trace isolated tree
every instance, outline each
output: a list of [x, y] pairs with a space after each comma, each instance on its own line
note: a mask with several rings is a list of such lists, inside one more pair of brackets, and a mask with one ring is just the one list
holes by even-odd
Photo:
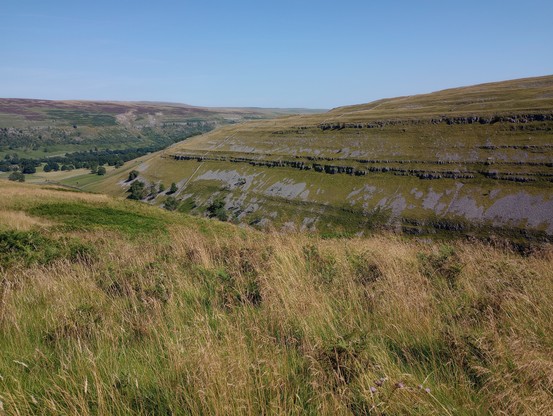
[[170, 187], [170, 189], [168, 193], [169, 194], [173, 194], [177, 192], [178, 190], [178, 189], [175, 183], [173, 182]]
[[139, 174], [139, 172], [135, 170], [132, 170], [129, 174], [127, 181], [128, 182], [129, 182], [137, 178]]
[[175, 197], [169, 196], [166, 200], [164, 204], [164, 208], [167, 210], [171, 211], [175, 211], [178, 207], [179, 203], [177, 199]]
[[160, 183], [159, 186], [159, 191], [157, 192], [161, 193], [165, 191], [165, 189], [166, 189], [164, 184], [162, 183]]
[[23, 173], [16, 171], [15, 171], [11, 173], [8, 178], [11, 181], [15, 181], [24, 182], [25, 180], [25, 176]]
[[207, 208], [207, 213], [210, 218], [215, 217], [222, 221], [228, 221], [228, 214], [225, 208], [225, 202], [223, 198], [217, 197]]
[[106, 168], [102, 166], [98, 167], [97, 171], [97, 175], [105, 175], [106, 173]]
[[130, 187], [128, 192], [130, 192], [129, 199], [138, 200], [144, 199], [146, 195], [145, 183], [137, 180], [138, 181], [133, 182]]
[[45, 172], [50, 172], [52, 169], [50, 165], [50, 164], [47, 163], [44, 167], [43, 170]]

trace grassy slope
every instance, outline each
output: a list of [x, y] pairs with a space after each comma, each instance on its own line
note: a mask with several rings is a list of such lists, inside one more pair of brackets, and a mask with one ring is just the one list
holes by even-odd
[[[446, 90], [431, 94], [382, 100], [368, 104], [338, 108], [324, 114], [295, 116], [224, 127], [210, 133], [187, 140], [147, 159], [140, 178], [148, 182], [180, 183], [179, 195], [194, 199], [199, 213], [218, 195], [225, 196], [228, 209], [238, 221], [271, 225], [278, 228], [294, 223], [296, 227], [336, 228], [352, 232], [362, 231], [375, 225], [370, 219], [376, 213], [386, 213], [389, 224], [397, 224], [402, 217], [404, 228], [410, 232], [423, 232], [463, 223], [466, 229], [475, 221], [482, 221], [489, 226], [534, 230], [553, 234], [553, 146], [553, 121], [532, 121], [523, 118], [529, 115], [551, 115], [553, 111], [553, 76]], [[266, 163], [281, 161], [303, 162], [311, 168], [315, 162], [322, 165], [346, 166], [366, 172], [365, 176], [333, 175], [285, 167], [254, 166], [250, 163], [236, 162], [239, 158]], [[504, 118], [518, 117], [517, 123], [506, 120], [492, 123], [450, 124], [431, 120], [495, 116]], [[121, 185], [126, 173], [121, 170], [93, 189], [124, 195]], [[418, 178], [426, 173], [443, 176], [448, 173], [456, 177], [429, 180]], [[198, 156], [208, 160], [171, 160], [173, 155]], [[165, 199], [162, 194], [155, 200], [160, 203]]]
[[484, 113], [499, 114], [523, 111], [550, 111], [553, 106], [553, 76], [540, 77], [512, 80], [444, 90], [434, 93], [380, 100], [373, 103], [342, 107], [335, 109], [329, 113], [334, 116], [344, 117], [353, 121], [361, 117], [368, 117], [381, 118], [391, 115], [399, 117], [410, 117], [419, 118], [431, 115], [452, 114], [466, 115], [471, 114], [478, 115]]
[[553, 366], [553, 252], [550, 246], [526, 257], [481, 244], [456, 243], [449, 246], [418, 243], [383, 234], [365, 238], [323, 240], [315, 236], [270, 234], [168, 212], [137, 203], [96, 195], [0, 181], [0, 394], [0, 404], [6, 414], [365, 414], [521, 414], [549, 414], [553, 406], [551, 370]]

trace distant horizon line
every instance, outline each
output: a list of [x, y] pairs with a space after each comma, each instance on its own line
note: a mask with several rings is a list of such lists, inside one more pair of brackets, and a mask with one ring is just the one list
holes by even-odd
[[297, 106], [289, 107], [277, 107], [249, 106], [217, 105], [212, 106], [200, 105], [195, 105], [182, 102], [172, 101], [148, 100], [131, 100], [109, 99], [81, 99], [77, 98], [71, 99], [31, 98], [27, 97], [0, 97], [0, 100], [27, 100], [38, 101], [61, 102], [80, 102], [103, 103], [152, 104], [161, 104], [173, 106], [179, 106], [195, 108], [214, 109], [252, 109], [275, 110], [299, 110], [322, 111], [327, 111], [332, 108], [321, 108]]
[[439, 92], [457, 89], [490, 85], [508, 82], [512, 82], [552, 77], [553, 73], [551, 74], [516, 78], [512, 78], [466, 85], [448, 87], [420, 93], [382, 97], [361, 102], [353, 103], [347, 103], [329, 107], [283, 106], [267, 106], [267, 107], [255, 105], [240, 106], [228, 105], [195, 105], [177, 101], [151, 100], [144, 99], [136, 100], [108, 99], [77, 99], [79, 98], [67, 99], [35, 98], [23, 97], [0, 97], [0, 100], [28, 100], [41, 101], [64, 102], [89, 102], [112, 103], [156, 104], [160, 104], [172, 106], [177, 106], [208, 109], [251, 109], [274, 110], [293, 110], [326, 111], [342, 107], [346, 107], [371, 103], [377, 101], [389, 99], [409, 97], [431, 94]]

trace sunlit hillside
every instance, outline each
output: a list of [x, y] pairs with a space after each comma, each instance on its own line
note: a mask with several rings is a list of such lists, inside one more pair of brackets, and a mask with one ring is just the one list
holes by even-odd
[[545, 244], [522, 256], [496, 244], [457, 242], [449, 244], [427, 243], [380, 233], [367, 238], [322, 239], [313, 235], [264, 233], [105, 196], [0, 181], [0, 413], [9, 415], [176, 414], [258, 415], [263, 414], [366, 414], [475, 415], [486, 414], [551, 415], [553, 382], [553, 250]]
[[[509, 235], [514, 239], [531, 237], [538, 241], [549, 238], [553, 233], [553, 76], [547, 76], [452, 89], [429, 94], [381, 100], [373, 103], [335, 109], [323, 114], [294, 116], [227, 126], [176, 144], [162, 152], [115, 172], [104, 181], [87, 189], [125, 196], [131, 182], [127, 181], [130, 170], [138, 170], [137, 180], [149, 187], [176, 183], [178, 190], [170, 195], [177, 200], [181, 211], [204, 215], [213, 205], [222, 203], [230, 220], [266, 228], [308, 230], [329, 233], [366, 234], [375, 229], [386, 228], [419, 235], [438, 235], [445, 231], [449, 235], [488, 236], [492, 234]], [[163, 205], [169, 195], [165, 192], [154, 192], [143, 195], [151, 203]]]

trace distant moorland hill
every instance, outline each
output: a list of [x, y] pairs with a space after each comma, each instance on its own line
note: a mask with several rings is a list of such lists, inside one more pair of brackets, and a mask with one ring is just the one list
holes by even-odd
[[[361, 234], [377, 228], [389, 228], [417, 235], [451, 233], [479, 236], [496, 233], [514, 238], [549, 238], [553, 233], [553, 75], [451, 89], [428, 94], [379, 100], [371, 103], [337, 108], [322, 114], [309, 114], [230, 125], [174, 145], [159, 153], [145, 157], [106, 177], [103, 182], [87, 189], [107, 191], [115, 195], [126, 195], [132, 181], [138, 181], [153, 189], [152, 185], [176, 183], [173, 192], [144, 193], [144, 199], [163, 206], [169, 197], [171, 206], [183, 211], [211, 215], [218, 212], [222, 218], [263, 227], [316, 230], [325, 233]], [[138, 171], [137, 177], [127, 182], [130, 170]]]
[[41, 157], [91, 149], [112, 149], [143, 148], [150, 147], [156, 150], [193, 135], [209, 131], [220, 125], [230, 124], [246, 120], [267, 118], [310, 111], [298, 109], [222, 108], [209, 108], [173, 103], [139, 102], [81, 101], [60, 101], [29, 99], [0, 98], [0, 155], [16, 152], [21, 157]]

